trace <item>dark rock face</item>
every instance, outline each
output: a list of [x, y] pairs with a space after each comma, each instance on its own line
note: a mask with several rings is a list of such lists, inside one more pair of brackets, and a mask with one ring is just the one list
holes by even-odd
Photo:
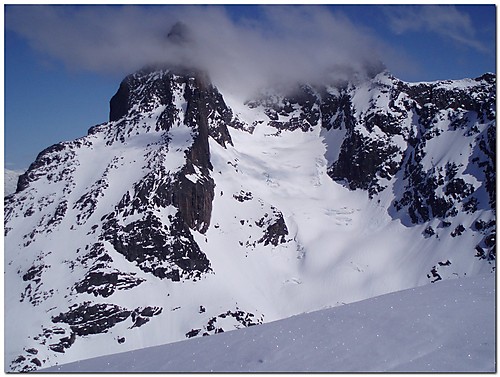
[[303, 132], [310, 131], [320, 118], [321, 114], [317, 95], [311, 87], [306, 85], [298, 85], [286, 95], [265, 94], [256, 100], [249, 101], [245, 104], [251, 108], [263, 107], [264, 112], [270, 119], [269, 125], [278, 129], [278, 133], [284, 130], [293, 131], [300, 128]]
[[[436, 217], [443, 218], [450, 216], [454, 216], [456, 212], [452, 211], [453, 207], [453, 202], [451, 198], [441, 197], [436, 194], [437, 188], [445, 185], [445, 176], [439, 168], [437, 171], [424, 172], [420, 164], [413, 165], [407, 164], [405, 171], [405, 177], [408, 181], [408, 187], [399, 200], [395, 200], [393, 204], [398, 211], [406, 207], [412, 223], [419, 223], [426, 222]], [[407, 170], [413, 167], [413, 171]]]
[[328, 170], [328, 174], [333, 180], [345, 183], [351, 190], [360, 189], [367, 190], [371, 196], [386, 188], [379, 183], [379, 178], [388, 178], [394, 175], [398, 168], [397, 159], [401, 151], [395, 146], [386, 140], [372, 140], [363, 136], [362, 134], [355, 130], [350, 130], [341, 148], [339, 158]]
[[77, 293], [87, 293], [96, 296], [109, 297], [117, 290], [127, 290], [139, 285], [145, 280], [137, 277], [135, 273], [125, 273], [111, 267], [113, 260], [109, 255], [101, 241], [88, 248], [89, 252], [81, 255], [74, 261], [69, 261], [71, 271], [77, 266], [83, 267], [87, 271], [84, 277], [73, 286], [73, 290]]
[[68, 311], [60, 314], [52, 318], [52, 323], [64, 323], [68, 324], [73, 332], [79, 336], [93, 334], [101, 333], [112, 327], [117, 323], [125, 320], [131, 315], [131, 311], [112, 304], [93, 304], [90, 302], [86, 302], [80, 305], [76, 305]]
[[256, 225], [264, 229], [264, 235], [256, 243], [263, 243], [265, 247], [270, 244], [277, 246], [278, 244], [287, 242], [286, 237], [289, 233], [284, 220], [282, 213], [276, 209], [277, 208], [272, 207], [273, 213], [269, 216], [265, 216], [260, 219], [256, 222]]
[[208, 171], [204, 172], [200, 169], [204, 174], [197, 177], [196, 183], [186, 177], [196, 174], [195, 168], [191, 164], [187, 164], [181, 172], [175, 186], [173, 188], [172, 198], [173, 202], [172, 204], [178, 208], [183, 219], [189, 228], [205, 233], [210, 224], [212, 208], [212, 203], [214, 196], [214, 184], [213, 180], [209, 175]]
[[216, 316], [211, 317], [203, 327], [201, 328], [192, 329], [185, 334], [186, 338], [190, 338], [198, 336], [208, 336], [234, 329], [232, 328], [225, 329], [216, 323], [222, 319], [232, 318], [234, 328], [248, 327], [262, 324], [264, 319], [264, 314], [258, 317], [253, 313], [244, 311], [237, 308], [234, 310], [228, 310]]
[[[224, 101], [222, 96], [211, 83], [207, 75], [202, 71], [180, 67], [175, 67], [164, 70], [157, 67], [149, 67], [126, 77], [122, 82], [117, 92], [110, 102], [110, 122], [116, 122], [120, 125], [124, 118], [128, 122], [133, 121], [143, 114], [151, 111], [159, 106], [165, 106], [155, 129], [168, 131], [174, 122], [175, 117], [179, 112], [174, 103], [174, 97], [179, 90], [179, 86], [183, 87], [182, 99], [187, 102], [185, 118], [184, 123], [201, 135], [197, 142], [202, 145], [194, 148], [194, 157], [205, 159], [209, 152], [204, 139], [209, 135], [223, 146], [232, 143], [227, 127], [234, 125], [239, 122]], [[96, 132], [96, 128], [91, 128], [90, 134]]]
[[481, 220], [477, 220], [473, 225], [474, 229], [480, 233], [482, 237], [481, 241], [477, 244], [475, 248], [476, 252], [475, 256], [480, 259], [483, 259], [488, 261], [492, 261], [496, 259], [496, 221], [494, 220], [487, 222]]
[[[405, 135], [407, 131], [401, 125], [404, 115], [405, 108], [394, 105], [394, 99], [398, 97], [397, 88], [381, 82], [373, 82], [369, 88], [365, 89], [371, 97], [369, 104], [374, 108], [362, 113], [356, 107], [354, 95], [350, 87], [341, 88], [337, 93], [322, 90], [322, 125], [327, 130], [337, 130], [345, 132], [338, 159], [331, 164], [328, 169], [329, 176], [334, 180], [344, 184], [352, 190], [359, 189], [367, 190], [371, 197], [387, 187], [384, 181], [391, 179], [399, 168], [403, 152], [395, 141], [395, 137]], [[392, 103], [391, 113], [377, 108], [377, 101], [388, 94], [390, 98], [388, 103]], [[395, 93], [390, 93], [391, 89]]]
[[[453, 217], [461, 210], [471, 213], [475, 212], [482, 195], [482, 189], [465, 182], [459, 174], [465, 170], [479, 172], [483, 170], [485, 176], [476, 176], [478, 180], [485, 182], [490, 204], [495, 201], [494, 195], [488, 188], [493, 177], [490, 173], [494, 162], [492, 151], [487, 145], [488, 135], [492, 135], [496, 124], [490, 122], [494, 119], [494, 93], [487, 82], [471, 90], [449, 89], [430, 84], [423, 84], [408, 88], [408, 91], [416, 103], [415, 110], [420, 126], [420, 137], [409, 140], [411, 146], [408, 150], [404, 168], [407, 182], [401, 201], [394, 201], [395, 209], [407, 208], [413, 223], [417, 223], [435, 218]], [[444, 131], [437, 126], [441, 122], [448, 122], [451, 130], [462, 133], [471, 139], [472, 157], [468, 167], [450, 160], [443, 166], [438, 166], [425, 170], [423, 162], [428, 144]], [[478, 127], [482, 123], [488, 126], [481, 132]], [[442, 115], [447, 112], [447, 119]]]
[[42, 263], [40, 264], [35, 264], [30, 267], [27, 272], [22, 275], [22, 280], [28, 284], [25, 287], [23, 292], [21, 293], [20, 302], [28, 301], [32, 306], [38, 306], [42, 302], [48, 298], [54, 295], [55, 292], [54, 289], [45, 290], [43, 284], [42, 279], [43, 271], [49, 268]]
[[129, 86], [124, 80], [120, 85], [118, 90], [115, 95], [111, 98], [110, 102], [110, 106], [109, 121], [117, 121], [126, 115], [127, 115], [129, 108], [129, 97], [130, 95]]
[[477, 152], [479, 156], [482, 152], [482, 157], [474, 157], [472, 161], [477, 164], [477, 166], [483, 170], [486, 179], [485, 183], [485, 187], [489, 197], [489, 203], [493, 209], [496, 207], [496, 125], [488, 127], [486, 134], [481, 134], [478, 139], [479, 141], [479, 149], [481, 153]]
[[130, 328], [139, 327], [149, 322], [152, 317], [158, 315], [162, 312], [162, 307], [154, 307], [148, 306], [144, 308], [139, 307], [133, 310], [131, 314], [131, 317], [133, 324]]
[[[397, 178], [404, 186], [399, 195], [393, 204], [396, 211], [406, 210], [413, 224], [426, 222], [434, 218], [452, 217], [461, 210], [472, 213], [476, 211], [485, 189], [491, 205], [496, 202], [494, 191], [495, 183], [495, 154], [493, 146], [495, 142], [495, 77], [491, 75], [476, 79], [469, 88], [456, 87], [450, 82], [407, 84], [387, 74], [384, 81], [375, 81], [364, 89], [369, 107], [360, 112], [357, 105], [356, 89], [341, 88], [336, 92], [320, 91], [322, 99], [321, 109], [323, 127], [327, 130], [342, 130], [345, 134], [338, 159], [331, 164], [327, 172], [332, 178], [350, 188], [367, 190], [371, 197], [385, 189], [388, 182]], [[426, 156], [429, 144], [435, 143], [442, 134], [452, 131], [459, 132], [470, 139], [471, 159], [468, 166], [451, 161], [429, 168]], [[460, 176], [466, 170], [484, 184], [484, 188], [474, 187]]]
[[426, 276], [430, 279], [433, 279], [429, 282], [434, 283], [438, 281], [442, 280], [442, 279], [441, 275], [437, 272], [436, 267], [437, 266], [433, 266], [431, 270], [431, 274], [429, 274]]
[[198, 246], [184, 221], [178, 216], [169, 216], [170, 226], [164, 225], [155, 215], [148, 214], [141, 220], [135, 221], [125, 226], [120, 226], [114, 218], [108, 221], [104, 227], [104, 239], [110, 242], [116, 250], [130, 261], [136, 263], [143, 271], [148, 272], [162, 279], [167, 278], [173, 281], [178, 281], [182, 278], [196, 280], [200, 278], [202, 274], [211, 271], [209, 262], [205, 255]]
[[[30, 166], [26, 172], [19, 177], [17, 188], [16, 192], [24, 191], [29, 187], [31, 182], [37, 181], [43, 178], [52, 183], [61, 182], [66, 182], [67, 186], [62, 191], [69, 194], [74, 187], [74, 183], [72, 179], [72, 175], [76, 169], [77, 163], [75, 163], [75, 150], [84, 147], [88, 147], [91, 143], [83, 137], [72, 141], [58, 143], [51, 146], [40, 152], [35, 160]], [[23, 196], [16, 199], [24, 201], [27, 198]]]
[[[209, 82], [208, 77], [201, 72], [179, 68], [169, 72], [143, 71], [127, 77], [111, 102], [110, 120], [118, 122], [133, 122], [138, 115], [159, 106], [166, 106], [158, 120], [156, 130], [170, 131], [180, 113], [173, 103], [181, 98], [186, 103], [182, 124], [192, 129], [193, 144], [185, 152], [186, 164], [177, 172], [168, 172], [163, 165], [164, 157], [158, 153], [151, 161], [151, 172], [134, 184], [133, 190], [129, 190], [108, 217], [101, 239], [111, 242], [115, 249], [129, 260], [137, 263], [140, 268], [160, 278], [168, 278], [175, 281], [185, 278], [199, 279], [202, 273], [210, 272], [210, 263], [191, 235], [190, 229], [205, 233], [210, 224], [214, 191], [214, 182], [210, 175], [212, 168], [210, 160], [209, 136], [224, 147], [232, 143], [227, 126], [236, 122], [231, 111], [225, 104], [221, 95]], [[170, 226], [165, 228], [154, 212], [157, 208], [177, 207], [178, 212], [170, 217]], [[143, 214], [142, 220], [137, 220], [125, 226], [120, 225], [115, 218], [131, 216], [135, 214]], [[165, 147], [168, 151], [169, 134]]]
[[[388, 178], [394, 174], [398, 167], [397, 161], [401, 152], [391, 140], [391, 136], [399, 133], [396, 126], [397, 120], [391, 115], [375, 112], [365, 115], [360, 119], [356, 118], [355, 109], [347, 86], [336, 93], [331, 93], [326, 90], [321, 90], [322, 102], [321, 106], [323, 127], [327, 130], [344, 130], [346, 134], [342, 143], [338, 159], [331, 164], [328, 169], [328, 174], [332, 179], [348, 186], [351, 190], [360, 189], [367, 190], [371, 197], [385, 188], [380, 182], [380, 178]], [[362, 131], [361, 127], [365, 128], [371, 132], [377, 126], [385, 125], [387, 134], [380, 134], [380, 138], [372, 138], [368, 133]]]
[[144, 279], [135, 278], [132, 274], [124, 274], [117, 270], [111, 271], [90, 270], [86, 275], [84, 279], [77, 283], [74, 288], [77, 293], [91, 293], [95, 296], [109, 297], [117, 290], [128, 290], [142, 283]]
[[247, 200], [252, 200], [253, 196], [251, 192], [246, 192], [242, 190], [241, 190], [239, 194], [233, 194], [233, 198], [240, 202], [249, 201]]
[[[475, 138], [476, 143], [472, 152], [472, 156], [482, 155], [482, 157], [472, 157], [469, 166], [459, 165], [452, 161], [448, 162], [444, 165], [432, 167], [431, 169], [425, 169], [423, 161], [425, 154], [425, 138], [418, 141], [415, 148], [410, 147], [406, 156], [402, 175], [405, 185], [400, 197], [394, 201], [393, 205], [396, 210], [401, 211], [404, 207], [411, 218], [411, 222], [415, 224], [429, 221], [434, 218], [444, 219], [456, 216], [460, 211], [471, 213], [477, 212], [479, 202], [485, 202], [482, 198], [486, 195], [490, 204], [496, 201], [492, 188], [495, 177], [491, 173], [494, 165], [493, 161], [482, 153], [481, 148], [485, 135], [489, 134], [490, 130], [494, 129], [494, 125], [489, 125], [486, 131]], [[459, 171], [464, 172], [465, 170], [472, 171], [478, 180], [484, 182], [484, 186], [475, 187], [459, 176]], [[482, 169], [483, 175], [477, 175]]]
[[131, 327], [138, 327], [147, 322], [152, 316], [160, 314], [163, 309], [156, 307], [137, 308], [133, 310], [126, 309], [114, 304], [108, 304], [102, 303], [94, 304], [90, 302], [86, 302], [72, 306], [69, 311], [60, 314], [52, 318], [52, 323], [63, 323], [68, 324], [73, 334], [80, 336], [103, 333], [118, 323], [126, 320], [130, 317], [133, 323]]
[[[193, 130], [194, 140], [186, 155], [186, 166], [174, 177], [165, 177], [165, 172], [154, 172], [136, 184], [135, 190], [142, 205], [144, 205], [145, 194], [157, 180], [163, 180], [160, 188], [156, 190], [158, 200], [163, 206], [172, 204], [179, 209], [182, 217], [189, 227], [204, 233], [210, 224], [211, 208], [214, 184], [210, 176], [211, 166], [208, 137], [211, 137], [221, 145], [232, 144], [227, 126], [235, 122], [232, 112], [224, 102], [222, 96], [203, 73], [195, 71], [186, 76], [176, 76], [172, 71], [151, 79], [152, 74], [140, 73], [128, 76], [122, 83], [115, 99], [111, 101], [110, 114], [117, 114], [109, 119], [118, 120], [126, 116], [133, 119], [137, 113], [149, 111], [155, 106], [162, 105], [166, 106], [159, 119], [157, 127], [168, 132], [171, 128], [178, 110], [173, 108], [174, 96], [179, 86], [184, 87], [182, 95], [186, 105], [183, 123]], [[195, 174], [197, 169], [201, 171], [200, 177], [194, 182], [186, 178], [186, 175]]]
[[326, 130], [347, 128], [348, 129], [353, 127], [351, 123], [353, 120], [351, 106], [351, 98], [347, 93], [341, 92], [338, 95], [329, 93], [326, 89], [320, 90], [321, 96], [321, 103], [320, 107], [321, 113], [321, 121], [322, 125]]

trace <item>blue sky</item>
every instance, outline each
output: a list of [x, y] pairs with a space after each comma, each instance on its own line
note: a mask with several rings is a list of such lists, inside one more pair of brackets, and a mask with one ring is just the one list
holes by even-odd
[[[278, 73], [284, 77], [312, 79], [331, 64], [352, 66], [361, 69], [372, 61], [381, 60], [394, 75], [406, 81], [426, 81], [475, 77], [487, 72], [495, 72], [496, 43], [496, 5], [414, 6], [346, 5], [293, 6], [289, 7], [240, 5], [223, 7], [203, 6], [44, 6], [5, 6], [5, 89], [4, 164], [8, 169], [26, 169], [41, 150], [55, 143], [83, 136], [91, 126], [107, 121], [110, 100], [124, 76], [150, 61], [174, 62], [195, 60], [206, 66], [216, 84], [232, 89], [258, 83]], [[185, 20], [202, 39], [201, 47], [195, 52], [164, 49], [162, 39], [177, 19]]]

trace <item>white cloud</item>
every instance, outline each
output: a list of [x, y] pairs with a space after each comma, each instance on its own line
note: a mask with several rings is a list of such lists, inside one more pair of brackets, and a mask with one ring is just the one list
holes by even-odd
[[[208, 71], [214, 81], [220, 85], [245, 87], [251, 90], [270, 80], [324, 80], [326, 73], [337, 77], [354, 72], [363, 74], [374, 67], [380, 67], [380, 50], [387, 54], [395, 54], [367, 31], [355, 25], [345, 17], [333, 13], [321, 6], [262, 6], [262, 18], [234, 22], [223, 7], [211, 6], [154, 6], [148, 7], [126, 6], [6, 6], [6, 27], [25, 37], [34, 48], [55, 59], [62, 61], [69, 69], [81, 69], [99, 72], [129, 73], [149, 63], [194, 64]], [[166, 36], [173, 24], [181, 19], [192, 31], [194, 43], [179, 45], [168, 42]]]
[[459, 11], [455, 6], [447, 5], [424, 5], [422, 6], [390, 6], [386, 8], [386, 14], [388, 17], [390, 27], [395, 33], [400, 34], [412, 31], [426, 31], [435, 33], [445, 38], [450, 39], [458, 43], [482, 52], [487, 52], [486, 46], [476, 38], [476, 32], [469, 17], [466, 13]]

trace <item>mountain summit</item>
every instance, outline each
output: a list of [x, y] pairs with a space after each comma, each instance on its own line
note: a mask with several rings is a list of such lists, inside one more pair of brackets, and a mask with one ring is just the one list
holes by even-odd
[[298, 85], [294, 91], [284, 93], [271, 87], [244, 104], [223, 96], [204, 72], [179, 68], [143, 69], [126, 77], [110, 102], [110, 121], [90, 128], [86, 137], [54, 145], [41, 152], [18, 182], [16, 193], [5, 198], [5, 358], [8, 371], [29, 371], [91, 357], [219, 333], [442, 280], [495, 271], [496, 140], [495, 103], [496, 77], [490, 73], [475, 79], [408, 84], [383, 71], [372, 78], [342, 85]]
[[171, 29], [167, 35], [167, 39], [171, 42], [175, 44], [181, 45], [189, 43], [193, 41], [192, 30], [191, 32], [190, 28], [184, 23], [180, 21], [174, 24]]

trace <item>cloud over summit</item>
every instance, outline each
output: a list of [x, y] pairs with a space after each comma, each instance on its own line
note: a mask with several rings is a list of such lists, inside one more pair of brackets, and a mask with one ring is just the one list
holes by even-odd
[[381, 69], [380, 51], [388, 48], [365, 31], [340, 14], [336, 14], [320, 6], [264, 6], [259, 9], [260, 17], [248, 18], [242, 17], [236, 22], [228, 13], [226, 8], [218, 6], [188, 6], [7, 6], [6, 27], [25, 37], [34, 48], [45, 55], [62, 62], [70, 69], [127, 74], [149, 64], [166, 64], [191, 65], [207, 70], [216, 84], [230, 88], [243, 87], [252, 90], [271, 80], [294, 81], [315, 81], [322, 80], [329, 75], [337, 78], [348, 73], [366, 74], [366, 70]]

